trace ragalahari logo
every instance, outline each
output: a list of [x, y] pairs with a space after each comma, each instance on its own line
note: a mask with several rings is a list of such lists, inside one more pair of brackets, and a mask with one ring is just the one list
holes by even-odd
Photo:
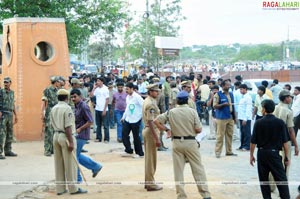
[[299, 10], [300, 6], [300, 1], [263, 1], [262, 4], [262, 8], [265, 10]]

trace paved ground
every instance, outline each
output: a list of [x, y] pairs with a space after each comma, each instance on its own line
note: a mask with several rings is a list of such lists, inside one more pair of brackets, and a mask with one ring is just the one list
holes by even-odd
[[[17, 143], [13, 144], [14, 151], [18, 153], [19, 156], [15, 158], [9, 158], [0, 161], [0, 187], [1, 199], [12, 198], [101, 198], [123, 198], [130, 199], [151, 198], [172, 199], [176, 198], [175, 189], [173, 185], [173, 170], [171, 154], [171, 150], [164, 152], [158, 152], [158, 162], [156, 180], [162, 183], [163, 191], [150, 193], [145, 191], [139, 182], [143, 182], [144, 176], [144, 159], [123, 158], [119, 156], [123, 149], [123, 145], [116, 142], [116, 131], [111, 129], [111, 142], [108, 144], [91, 142], [85, 147], [93, 158], [103, 164], [103, 170], [96, 178], [92, 178], [90, 171], [83, 169], [89, 185], [79, 185], [90, 192], [83, 196], [72, 196], [68, 194], [58, 197], [55, 194], [55, 190], [53, 185], [54, 175], [54, 166], [53, 157], [47, 157], [43, 156], [43, 142], [31, 142]], [[201, 144], [202, 161], [205, 167], [210, 190], [213, 198], [218, 199], [253, 199], [261, 198], [260, 190], [258, 185], [257, 168], [249, 165], [249, 152], [243, 152], [235, 151], [239, 157], [226, 157], [223, 155], [220, 159], [216, 159], [214, 155], [214, 141], [208, 140], [204, 140]], [[299, 157], [293, 158], [290, 174], [290, 190], [292, 198], [296, 197], [296, 190], [300, 180], [299, 163]], [[193, 180], [190, 168], [187, 163], [185, 170], [185, 181], [190, 183], [185, 186], [189, 198], [202, 198], [197, 192], [196, 186], [192, 184]], [[238, 147], [240, 141], [234, 141], [234, 149]], [[171, 142], [167, 139], [166, 144], [171, 148]], [[278, 198], [278, 193], [274, 193], [273, 198]], [[208, 127], [204, 125], [204, 131], [208, 132]]]

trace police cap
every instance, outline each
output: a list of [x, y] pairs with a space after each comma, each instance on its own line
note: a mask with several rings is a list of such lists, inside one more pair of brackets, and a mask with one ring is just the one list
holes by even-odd
[[4, 80], [4, 82], [11, 82], [11, 78], [9, 77], [5, 77]]
[[181, 86], [191, 87], [191, 82], [189, 81], [183, 81], [182, 83], [181, 81]]
[[146, 87], [148, 91], [160, 91], [158, 84], [151, 84]]
[[58, 97], [60, 95], [69, 95], [70, 94], [68, 90], [64, 89], [59, 89], [57, 93]]
[[82, 83], [78, 80], [80, 79], [74, 78], [71, 79], [71, 84], [80, 84]]
[[279, 97], [287, 96], [291, 96], [291, 95], [290, 91], [289, 91], [285, 89], [284, 89], [279, 93]]
[[189, 95], [188, 92], [185, 91], [181, 91], [177, 94], [176, 98], [182, 99], [187, 98], [188, 98]]

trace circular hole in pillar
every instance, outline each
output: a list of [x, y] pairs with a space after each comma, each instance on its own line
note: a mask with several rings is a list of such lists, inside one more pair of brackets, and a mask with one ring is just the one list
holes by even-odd
[[47, 42], [43, 41], [42, 41], [38, 43], [37, 44], [34, 49], [34, 54], [37, 59], [41, 61], [45, 62], [51, 59], [54, 55], [54, 50], [52, 46], [52, 45]]
[[11, 59], [11, 53], [12, 51], [10, 42], [7, 42], [5, 49], [6, 59], [7, 63], [10, 63]]

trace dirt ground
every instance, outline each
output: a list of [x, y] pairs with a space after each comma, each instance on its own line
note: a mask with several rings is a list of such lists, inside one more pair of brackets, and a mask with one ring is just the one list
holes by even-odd
[[[49, 199], [58, 198], [81, 198], [94, 199], [98, 198], [109, 199], [117, 198], [132, 199], [150, 198], [165, 199], [172, 199], [176, 198], [176, 193], [174, 183], [173, 167], [171, 151], [171, 141], [166, 139], [166, 145], [170, 147], [166, 152], [158, 152], [158, 164], [155, 178], [163, 187], [163, 191], [152, 192], [148, 192], [143, 188], [144, 170], [144, 158], [135, 159], [126, 157], [126, 158], [119, 156], [123, 149], [122, 144], [117, 143], [113, 137], [111, 143], [108, 144], [92, 142], [85, 146], [91, 157], [102, 164], [103, 168], [96, 178], [92, 178], [91, 171], [83, 168], [84, 173], [87, 179], [89, 185], [81, 184], [81, 188], [88, 190], [88, 194], [74, 196], [67, 193], [61, 196], [56, 195], [54, 185], [42, 186], [35, 187], [34, 189], [19, 194], [16, 198], [22, 199], [29, 198], [45, 198]], [[257, 167], [252, 167], [249, 163], [249, 152], [241, 152], [234, 150], [238, 155], [237, 157], [225, 157], [224, 155], [219, 159], [215, 158], [214, 153], [214, 141], [210, 140], [204, 140], [201, 144], [201, 148], [202, 162], [205, 168], [210, 191], [213, 199], [255, 199], [262, 198], [258, 184]], [[191, 170], [189, 164], [186, 164], [185, 171], [185, 180], [188, 184], [185, 185], [185, 191], [190, 199], [202, 198], [197, 191], [196, 185], [192, 184], [194, 182]], [[291, 198], [295, 198], [297, 194], [297, 188], [300, 175], [298, 170], [299, 164], [299, 157], [293, 159], [290, 175], [291, 187], [290, 185]], [[238, 149], [239, 141], [233, 142], [233, 149]], [[271, 197], [279, 199], [277, 191]], [[101, 148], [111, 148], [108, 150], [98, 150], [100, 145]], [[113, 144], [113, 148], [107, 146]], [[53, 159], [50, 163], [53, 164]]]

